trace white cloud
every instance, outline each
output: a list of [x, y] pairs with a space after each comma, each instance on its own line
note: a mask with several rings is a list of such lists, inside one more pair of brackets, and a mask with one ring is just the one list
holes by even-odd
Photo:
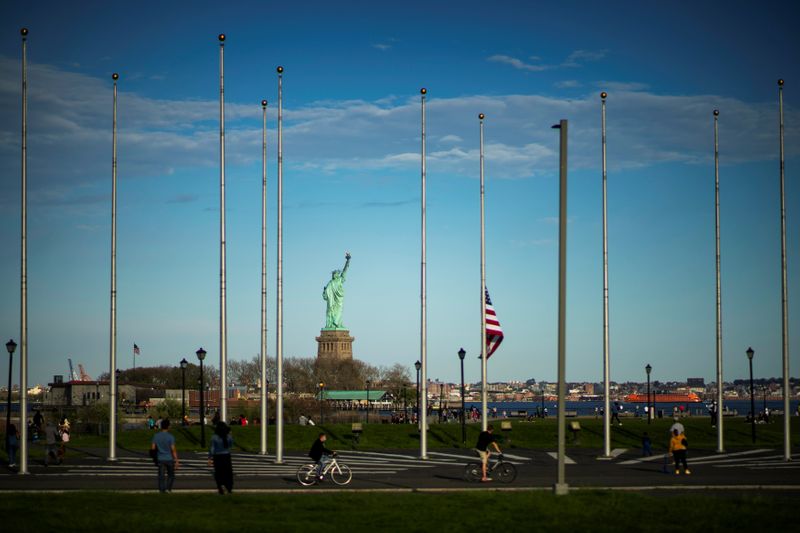
[[564, 80], [555, 83], [554, 86], [557, 88], [575, 88], [580, 87], [583, 85], [576, 80]]
[[488, 61], [501, 63], [510, 65], [517, 69], [537, 72], [547, 70], [551, 68], [550, 66], [527, 63], [519, 59], [507, 55], [497, 54], [489, 57]]
[[575, 50], [568, 56], [562, 64], [562, 66], [569, 67], [575, 67], [580, 66], [584, 63], [592, 61], [597, 61], [607, 56], [607, 50]]
[[[557, 136], [549, 127], [563, 117], [570, 120], [570, 168], [596, 168], [599, 164], [599, 97], [594, 93], [571, 99], [530, 94], [480, 95], [429, 99], [427, 109], [430, 172], [474, 177], [478, 158], [478, 111], [485, 113], [486, 166], [494, 178], [517, 179], [557, 172]], [[608, 128], [608, 161], [611, 169], [644, 167], [665, 162], [701, 163], [710, 162], [711, 110], [720, 108], [723, 164], [776, 158], [775, 103], [754, 103], [711, 95], [658, 95], [645, 91], [641, 85], [628, 83], [625, 91], [611, 81], [602, 84], [611, 94], [607, 106]], [[73, 191], [107, 179], [110, 163], [111, 81], [35, 64], [30, 70], [29, 137], [29, 171], [32, 202], [66, 204], [65, 198], [88, 205], [99, 201], [96, 197]], [[383, 178], [419, 167], [419, 98], [387, 96], [378, 100], [321, 101], [285, 110], [284, 155], [287, 168], [312, 175], [361, 172]], [[120, 173], [128, 179], [144, 176], [169, 176], [185, 168], [208, 173], [218, 166], [218, 103], [214, 100], [169, 100], [149, 98], [122, 90], [119, 97], [119, 139]], [[19, 110], [18, 61], [0, 57], [0, 168], [13, 175], [19, 167]], [[251, 165], [261, 160], [261, 106], [232, 103], [225, 107], [228, 167]], [[785, 111], [787, 156], [797, 155], [800, 135], [800, 113], [788, 106]], [[7, 202], [16, 195], [14, 180], [1, 181], [0, 198]], [[276, 133], [272, 129], [267, 136], [274, 143]], [[271, 128], [275, 127], [275, 114], [269, 117]]]
[[381, 51], [386, 51], [392, 48], [392, 45], [384, 43], [375, 43], [371, 45], [372, 47]]

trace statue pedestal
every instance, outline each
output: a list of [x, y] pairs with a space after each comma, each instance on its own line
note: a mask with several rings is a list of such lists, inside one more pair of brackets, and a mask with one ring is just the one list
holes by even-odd
[[352, 344], [354, 337], [351, 337], [348, 330], [328, 330], [322, 329], [319, 337], [315, 337], [318, 344], [318, 358], [349, 360], [353, 359]]

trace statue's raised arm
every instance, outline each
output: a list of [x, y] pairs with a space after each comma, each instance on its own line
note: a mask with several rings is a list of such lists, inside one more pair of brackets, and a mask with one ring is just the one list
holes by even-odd
[[341, 275], [343, 279], [346, 277], [346, 273], [349, 267], [349, 263], [351, 258], [351, 254], [348, 252], [346, 252], [345, 257], [346, 257], [346, 261], [342, 271]]

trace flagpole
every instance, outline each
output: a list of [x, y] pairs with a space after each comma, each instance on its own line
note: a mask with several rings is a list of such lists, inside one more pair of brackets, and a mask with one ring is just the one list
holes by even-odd
[[718, 121], [719, 110], [714, 109], [713, 113], [714, 119], [714, 155], [715, 177], [715, 217], [716, 281], [716, 363], [717, 399], [716, 415], [717, 435], [717, 453], [724, 453], [723, 410], [723, 377], [722, 354], [721, 289], [721, 258], [720, 235], [720, 204], [719, 169]]
[[481, 423], [482, 431], [486, 431], [488, 426], [488, 406], [487, 373], [486, 332], [486, 283], [485, 260], [485, 221], [484, 198], [485, 185], [484, 176], [484, 113], [479, 113], [480, 177], [480, 271], [481, 283], [480, 306], [481, 314], [480, 318], [481, 324], [481, 413]]
[[267, 355], [266, 351], [267, 331], [266, 299], [267, 295], [266, 282], [266, 262], [267, 258], [266, 247], [266, 224], [267, 176], [267, 100], [262, 100], [262, 191], [262, 207], [261, 250], [262, 261], [261, 282], [261, 361], [261, 392], [260, 396], [261, 404], [261, 426], [260, 435], [261, 439], [260, 454], [267, 455], [267, 432], [268, 428], [267, 409], [268, 396], [266, 392], [267, 374]]
[[134, 343], [133, 354], [133, 378], [134, 382], [136, 378], [135, 372], [136, 368], [136, 346]]
[[601, 97], [602, 183], [602, 198], [603, 264], [603, 367], [604, 401], [603, 426], [604, 436], [604, 448], [603, 457], [611, 458], [610, 398], [609, 394], [610, 388], [610, 358], [609, 335], [609, 299], [608, 276], [608, 250], [607, 217], [607, 173], [606, 150], [606, 103], [607, 93], [603, 91]]
[[555, 495], [564, 495], [568, 493], [568, 486], [565, 479], [565, 410], [566, 383], [565, 379], [566, 367], [566, 271], [567, 249], [567, 140], [568, 120], [562, 119], [559, 124], [552, 127], [560, 129], [560, 174], [559, 197], [559, 263], [558, 314], [558, 429], [557, 482], [554, 488]]
[[419, 411], [420, 431], [420, 459], [427, 459], [427, 322], [426, 279], [426, 142], [425, 105], [427, 89], [423, 87], [420, 91], [421, 95], [421, 280], [421, 344], [420, 348], [421, 354], [421, 403]]
[[788, 308], [787, 256], [786, 249], [786, 224], [785, 201], [785, 189], [784, 138], [783, 97], [784, 79], [778, 79], [779, 105], [779, 139], [780, 161], [780, 209], [781, 239], [781, 282], [782, 290], [782, 366], [783, 372], [784, 426], [784, 461], [791, 461], [790, 418], [790, 378], [789, 371]]
[[109, 461], [116, 461], [116, 454], [117, 396], [116, 356], [117, 338], [117, 311], [116, 306], [117, 302], [116, 279], [116, 243], [117, 175], [117, 82], [119, 78], [118, 73], [112, 73], [113, 87], [112, 141], [112, 209], [111, 240], [111, 263], [110, 342], [110, 391], [109, 428]]
[[27, 41], [28, 29], [23, 27], [20, 31], [22, 38], [22, 117], [21, 140], [21, 275], [20, 352], [20, 433], [21, 437], [19, 474], [28, 474], [28, 440], [27, 413], [27, 369], [28, 357], [27, 298]]
[[282, 206], [283, 190], [282, 192], [283, 173], [282, 142], [282, 74], [284, 70], [282, 66], [277, 66], [278, 78], [278, 143], [277, 150], [278, 154], [277, 187], [277, 285], [276, 292], [277, 308], [276, 317], [277, 321], [276, 334], [276, 460], [278, 464], [283, 463], [283, 276], [282, 272], [283, 252]]
[[221, 33], [218, 37], [220, 44], [220, 72], [219, 77], [220, 85], [219, 94], [220, 146], [220, 380], [220, 417], [223, 422], [227, 422], [227, 336], [226, 281], [226, 232], [225, 221], [226, 217], [225, 210], [225, 157], [224, 106], [224, 47], [225, 35]]

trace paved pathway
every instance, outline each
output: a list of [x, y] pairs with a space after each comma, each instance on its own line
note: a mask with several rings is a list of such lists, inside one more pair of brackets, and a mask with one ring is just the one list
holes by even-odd
[[[777, 449], [761, 448], [720, 454], [693, 451], [689, 460], [692, 476], [674, 475], [671, 463], [665, 463], [664, 454], [642, 458], [631, 450], [615, 449], [610, 459], [597, 456], [597, 451], [589, 449], [568, 450], [566, 475], [568, 483], [574, 487], [656, 488], [745, 487], [775, 487], [800, 491], [800, 449], [793, 456], [794, 462], [785, 462]], [[461, 489], [471, 487], [506, 487], [500, 483], [476, 484], [463, 481], [463, 464], [477, 458], [465, 450], [436, 449], [430, 452], [427, 460], [420, 460], [414, 450], [342, 451], [338, 456], [340, 461], [349, 465], [353, 472], [353, 481], [349, 487], [367, 489], [393, 488], [398, 489]], [[34, 456], [28, 476], [20, 476], [6, 469], [0, 472], [0, 490], [22, 490], [129, 489], [150, 490], [155, 486], [155, 469], [151, 460], [142, 453], [122, 451], [118, 461], [106, 461], [101, 450], [84, 450], [88, 455], [78, 457], [72, 453], [62, 465], [45, 467], [40, 459]], [[283, 464], [276, 464], [274, 455], [263, 456], [236, 452], [233, 457], [236, 489], [299, 490], [295, 475], [298, 466], [309, 461], [303, 453], [285, 454]], [[547, 450], [514, 450], [505, 456], [518, 468], [518, 479], [509, 487], [526, 488], [550, 488], [555, 481], [557, 453]], [[212, 469], [207, 466], [205, 453], [181, 453], [181, 469], [177, 472], [176, 489], [213, 489]], [[314, 489], [336, 489], [329, 482]]]

